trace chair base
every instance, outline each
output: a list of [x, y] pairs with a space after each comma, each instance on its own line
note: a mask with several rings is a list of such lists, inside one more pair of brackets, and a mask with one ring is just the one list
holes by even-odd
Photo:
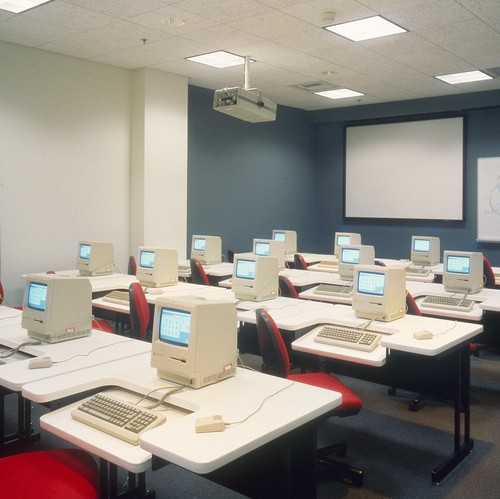
[[338, 443], [318, 450], [318, 454], [317, 461], [318, 465], [328, 467], [329, 471], [332, 470], [336, 480], [344, 484], [359, 487], [363, 487], [364, 477], [364, 471], [360, 469], [333, 459], [329, 456], [333, 453], [342, 458], [346, 456], [347, 448], [347, 444], [343, 443]]

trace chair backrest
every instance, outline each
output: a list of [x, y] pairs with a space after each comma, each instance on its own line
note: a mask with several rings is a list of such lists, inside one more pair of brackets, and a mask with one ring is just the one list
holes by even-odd
[[304, 258], [301, 254], [295, 252], [294, 257], [294, 267], [297, 269], [303, 270], [307, 270], [308, 266]]
[[134, 277], [137, 273], [137, 264], [136, 259], [134, 255], [132, 255], [129, 257], [128, 264], [128, 275], [134, 275]]
[[140, 283], [134, 282], [129, 287], [130, 324], [133, 337], [142, 340], [146, 340], [150, 318], [150, 312], [149, 305], [146, 299], [144, 291]]
[[484, 282], [484, 286], [485, 288], [489, 288], [491, 289], [496, 287], [496, 281], [495, 277], [494, 272], [490, 263], [486, 256], [483, 256], [483, 268]]
[[289, 356], [284, 342], [280, 332], [274, 321], [266, 309], [260, 308], [256, 310], [256, 322], [260, 351], [263, 361], [262, 371], [267, 374], [274, 375], [285, 378], [288, 376], [290, 368]]
[[288, 277], [279, 274], [279, 287], [280, 295], [284, 297], [295, 298], [299, 298], [298, 292]]
[[234, 256], [236, 252], [235, 250], [229, 249], [227, 252], [227, 260], [229, 263], [233, 263], [234, 261]]
[[194, 258], [190, 258], [191, 279], [194, 284], [210, 285], [209, 280], [202, 265], [200, 261]]
[[416, 315], [420, 316], [422, 315], [420, 309], [412, 295], [407, 291], [406, 292], [406, 305], [407, 309], [406, 313], [410, 315]]
[[0, 303], [1, 305], [4, 299], [4, 292], [3, 287], [1, 281], [0, 284]]

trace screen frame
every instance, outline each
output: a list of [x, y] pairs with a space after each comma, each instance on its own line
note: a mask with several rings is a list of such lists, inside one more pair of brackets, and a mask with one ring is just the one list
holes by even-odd
[[[343, 218], [347, 221], [377, 221], [398, 220], [408, 222], [446, 222], [459, 223], [465, 221], [466, 207], [466, 135], [467, 125], [465, 113], [437, 113], [431, 115], [405, 116], [392, 119], [363, 120], [356, 122], [349, 122], [344, 125], [344, 152]], [[433, 121], [440, 132], [435, 134], [437, 139], [446, 133], [446, 126], [439, 128], [439, 122], [446, 125], [443, 120], [456, 120], [451, 126], [456, 126], [453, 137], [456, 148], [454, 154], [458, 160], [456, 165], [449, 169], [449, 175], [459, 175], [453, 183], [453, 196], [439, 197], [441, 204], [436, 204], [435, 192], [430, 189], [415, 189], [402, 183], [415, 170], [409, 162], [405, 171], [401, 171], [401, 160], [392, 162], [392, 168], [398, 174], [380, 173], [375, 179], [375, 183], [383, 184], [383, 179], [388, 177], [399, 182], [396, 189], [391, 181], [390, 192], [373, 189], [373, 182], [366, 177], [366, 167], [363, 175], [359, 166], [354, 170], [352, 164], [353, 138], [348, 136], [350, 131], [358, 130], [360, 135], [371, 132], [375, 127], [396, 126], [399, 132], [405, 126], [423, 125], [418, 129], [424, 131]], [[365, 195], [366, 191], [363, 186], [362, 196], [356, 186], [370, 185], [370, 191], [377, 191], [377, 196], [392, 200], [391, 207], [384, 214], [375, 212], [372, 207], [376, 205], [375, 194]], [[404, 141], [399, 145], [393, 141], [396, 134], [392, 133], [388, 139], [389, 146], [383, 146], [385, 151], [395, 150], [401, 147], [403, 152], [407, 150]], [[432, 211], [424, 211], [414, 206], [417, 202], [414, 194], [411, 190], [426, 194], [432, 202], [419, 200], [418, 204]], [[432, 147], [420, 147], [419, 150], [431, 156]], [[446, 134], [441, 141], [436, 140], [435, 144], [451, 142]], [[370, 155], [379, 159], [377, 165], [382, 163], [383, 153]], [[366, 206], [357, 206], [358, 199], [366, 199]], [[442, 181], [433, 182], [437, 189], [441, 189]], [[451, 154], [446, 148], [442, 148], [444, 154]], [[436, 158], [429, 161], [440, 161], [435, 153]], [[401, 206], [405, 207], [406, 212], [401, 212]], [[425, 183], [428, 187], [427, 175]], [[413, 200], [412, 205], [407, 200]], [[360, 127], [367, 127], [363, 131]], [[405, 155], [413, 159], [412, 155]], [[398, 196], [401, 191], [405, 193]], [[399, 203], [399, 199], [405, 200]]]

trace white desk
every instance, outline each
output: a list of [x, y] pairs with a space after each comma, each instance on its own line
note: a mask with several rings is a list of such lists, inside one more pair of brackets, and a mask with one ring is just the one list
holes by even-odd
[[[378, 348], [387, 349], [387, 361], [381, 366], [371, 368], [362, 361], [359, 366], [350, 361], [344, 363], [345, 357], [335, 348], [314, 341], [315, 332], [306, 333], [292, 343], [292, 348], [299, 351], [334, 359], [330, 369], [337, 373], [357, 377], [389, 386], [442, 397], [453, 402], [454, 416], [453, 452], [436, 468], [432, 472], [432, 482], [438, 484], [473, 450], [473, 441], [470, 435], [470, 364], [469, 341], [484, 330], [480, 324], [467, 323], [417, 316], [405, 316], [404, 318], [391, 322], [390, 325], [399, 328], [397, 333], [383, 337]], [[433, 332], [435, 336], [428, 340], [416, 340], [413, 336], [413, 332], [426, 329]]]
[[[331, 262], [333, 263], [338, 262], [338, 258], [332, 254], [325, 254], [309, 253], [297, 251], [295, 253], [301, 254], [305, 261], [308, 265], [312, 265], [316, 264], [320, 262]], [[294, 263], [294, 254], [288, 254], [285, 258], [286, 262], [290, 263]]]
[[483, 315], [483, 310], [496, 312], [500, 311], [500, 289], [491, 289], [485, 288], [478, 293], [468, 295], [467, 298], [476, 301], [470, 312], [463, 312], [438, 308], [427, 307], [421, 302], [427, 295], [450, 296], [458, 293], [454, 293], [446, 292], [443, 284], [437, 283], [421, 283], [413, 281], [407, 283], [407, 289], [415, 299], [422, 313], [435, 316], [452, 318], [454, 319], [480, 321]]
[[[132, 472], [141, 472], [149, 468], [152, 454], [197, 473], [206, 474], [228, 465], [273, 442], [306, 428], [315, 427], [316, 421], [337, 407], [342, 400], [339, 393], [239, 368], [236, 376], [198, 390], [187, 389], [168, 398], [169, 403], [180, 409], [174, 417], [167, 417], [166, 423], [142, 435], [140, 447], [129, 445], [70, 418], [71, 405], [42, 416], [41, 427], [54, 434]], [[71, 394], [100, 386], [115, 386], [143, 394], [154, 388], [173, 384], [159, 378], [149, 365], [149, 355], [135, 357], [134, 363], [116, 362], [106, 365], [100, 371], [89, 370], [54, 379], [52, 383], [40, 382], [23, 387], [23, 395], [33, 400], [40, 401]], [[224, 432], [199, 434], [195, 432], [195, 420], [199, 417], [220, 413], [227, 423], [241, 421], [250, 416], [247, 421], [226, 428]], [[314, 469], [315, 452], [312, 444], [313, 451], [310, 457]], [[309, 488], [314, 482], [314, 476], [307, 478]], [[304, 447], [304, 456], [309, 454]]]
[[[495, 277], [495, 282], [496, 286], [500, 286], [500, 267], [493, 267], [492, 265], [492, 269]], [[444, 264], [440, 263], [433, 268], [433, 272], [437, 275], [442, 276], [443, 274], [443, 265]]]
[[[386, 323], [375, 321], [370, 325], [369, 329], [381, 332], [383, 336], [379, 345], [373, 352], [382, 351], [384, 359], [382, 363], [366, 362], [370, 355], [360, 351], [318, 343], [314, 341], [315, 331], [307, 333], [295, 340], [292, 344], [294, 350], [315, 354], [319, 352], [323, 355], [368, 365], [381, 365], [385, 364], [387, 354], [386, 349], [390, 349], [427, 356], [436, 356], [474, 337], [482, 331], [482, 325], [434, 318], [406, 315], [400, 319]], [[351, 309], [335, 307], [334, 312], [331, 316], [329, 321], [321, 321], [356, 327], [366, 322], [366, 320], [357, 318]], [[431, 340], [418, 340], [413, 337], [413, 333], [422, 330], [428, 330], [436, 334]], [[341, 315], [336, 311], [342, 310]]]
[[[483, 310], [500, 311], [500, 290], [492, 289], [484, 289], [479, 293], [467, 296], [476, 302], [473, 306], [472, 310], [468, 312], [450, 309], [430, 307], [426, 307], [422, 302], [427, 295], [450, 296], [454, 294], [445, 291], [443, 284], [412, 280], [407, 280], [406, 287], [408, 291], [416, 301], [422, 313], [428, 315], [459, 320], [476, 321], [481, 321], [483, 314]], [[299, 293], [300, 299], [348, 305], [352, 305], [352, 296], [334, 296], [315, 293], [316, 286]]]
[[[116, 273], [99, 276], [83, 276], [80, 278], [85, 278], [90, 281], [92, 289], [92, 293], [100, 293], [117, 289], [128, 289], [131, 283], [137, 281], [136, 277], [132, 275]], [[79, 277], [79, 270], [67, 270], [65, 271], [56, 271], [55, 274], [57, 275], [69, 277]], [[31, 275], [46, 275], [46, 273], [36, 273]], [[25, 278], [26, 274], [22, 277]]]
[[[288, 278], [292, 283], [296, 287], [312, 286], [321, 283], [336, 283], [341, 281], [340, 276], [336, 273], [307, 270], [293, 269], [284, 269], [279, 272], [279, 274]], [[232, 278], [221, 280], [218, 284], [220, 287], [231, 288], [232, 284]]]
[[[233, 269], [233, 264], [228, 262], [219, 262], [221, 263], [209, 264], [202, 264], [203, 268], [208, 276], [211, 276], [217, 278], [221, 278], [226, 277], [232, 275]], [[179, 277], [188, 278], [191, 276], [190, 264], [190, 260], [180, 260], [179, 263]]]
[[[336, 265], [328, 265], [328, 261], [326, 262], [321, 262], [317, 264], [309, 266], [308, 270], [312, 271], [316, 271], [332, 273], [338, 273], [338, 260]], [[411, 265], [411, 262], [408, 260], [402, 260], [378, 258], [375, 258], [375, 261], [382, 263], [386, 266], [391, 267], [405, 268]], [[412, 281], [433, 282], [435, 277], [434, 274], [434, 266], [427, 267], [430, 271], [429, 275], [407, 274], [406, 278], [408, 281]]]
[[[155, 294], [148, 292], [145, 293], [147, 301], [153, 306], [156, 302], [156, 298], [161, 297], [176, 298], [181, 297], [194, 296], [208, 300], [226, 300], [236, 302], [234, 295], [230, 290], [215, 286], [207, 286], [179, 281], [175, 286], [170, 286], [159, 288], [155, 288], [156, 291], [161, 291], [161, 293]], [[130, 313], [129, 305], [106, 301], [101, 297], [92, 300], [92, 306], [115, 312], [126, 314]]]
[[[147, 343], [93, 329], [90, 336], [52, 344], [44, 343], [34, 346], [23, 347], [23, 351], [34, 356], [50, 356], [54, 363], [50, 368], [29, 369], [29, 359], [22, 360], [0, 366], [0, 386], [19, 393], [25, 384], [42, 379], [51, 378], [90, 367], [99, 366], [113, 360], [132, 357], [138, 354], [150, 351], [151, 345]], [[0, 343], [10, 347], [14, 347], [30, 339], [25, 330], [19, 327], [0, 328]]]

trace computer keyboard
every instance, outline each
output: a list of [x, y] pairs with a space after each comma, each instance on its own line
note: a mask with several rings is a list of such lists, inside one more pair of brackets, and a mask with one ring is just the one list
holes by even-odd
[[153, 428], [161, 424], [166, 420], [165, 416], [131, 403], [122, 401], [118, 399], [105, 394], [99, 393], [82, 402], [77, 408], [71, 411], [72, 418], [125, 441], [134, 445], [138, 445], [140, 436], [143, 432]]
[[475, 302], [469, 299], [453, 297], [445, 296], [439, 296], [429, 295], [422, 301], [422, 305], [429, 307], [449, 309], [453, 310], [470, 312]]
[[320, 268], [331, 269], [336, 269], [338, 266], [338, 262], [336, 261], [321, 261], [315, 265]]
[[430, 269], [422, 267], [405, 267], [405, 273], [408, 275], [427, 277], [430, 273]]
[[375, 332], [346, 327], [345, 326], [325, 325], [318, 332], [314, 339], [317, 342], [322, 343], [370, 352], [374, 350], [378, 344], [381, 338], [381, 334]]
[[313, 293], [334, 296], [348, 296], [352, 295], [353, 291], [353, 287], [352, 283], [338, 283], [330, 284], [324, 283], [317, 286], [313, 291]]
[[103, 296], [103, 300], [106, 301], [121, 304], [128, 305], [130, 300], [129, 295], [129, 291], [118, 290], [114, 290], [109, 293]]

